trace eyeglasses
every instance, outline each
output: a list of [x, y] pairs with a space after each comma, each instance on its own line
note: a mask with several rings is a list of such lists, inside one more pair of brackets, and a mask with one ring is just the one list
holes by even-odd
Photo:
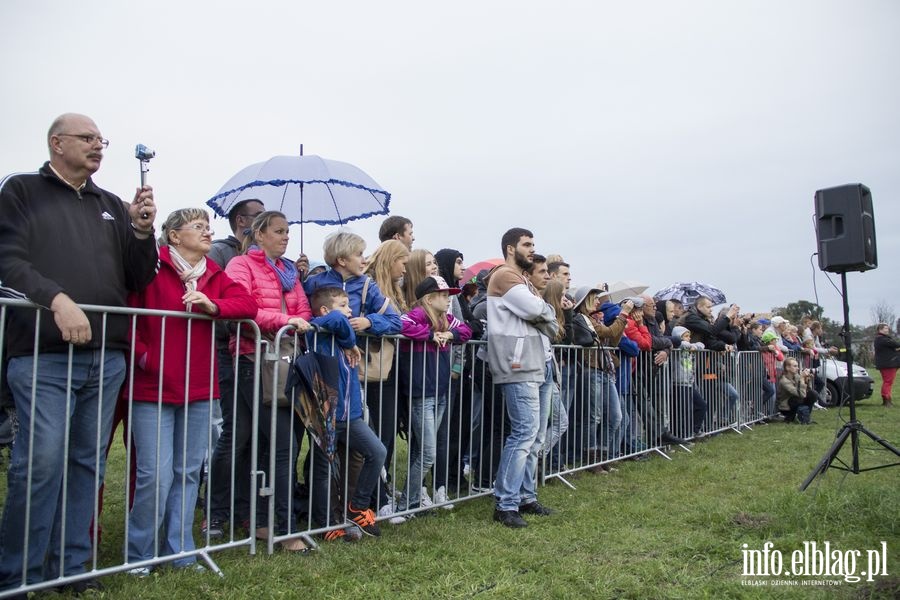
[[78, 138], [89, 145], [93, 146], [95, 142], [99, 142], [104, 148], [108, 148], [109, 144], [109, 140], [102, 137], [98, 135], [86, 134], [72, 134], [60, 133], [55, 135], [59, 137], [65, 136]]
[[265, 211], [260, 211], [255, 213], [249, 214], [240, 214], [237, 216], [247, 218], [254, 219], [264, 212]]
[[202, 233], [206, 233], [211, 235], [215, 233], [210, 227], [210, 226], [198, 223], [191, 225], [187, 225], [180, 227], [174, 229], [177, 230], [182, 230], [187, 229], [196, 231]]

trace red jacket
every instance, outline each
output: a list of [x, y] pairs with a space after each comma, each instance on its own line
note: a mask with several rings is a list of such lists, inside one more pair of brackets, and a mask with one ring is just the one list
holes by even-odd
[[[162, 402], [180, 404], [185, 401], [185, 383], [188, 367], [190, 374], [187, 393], [188, 401], [208, 400], [219, 396], [212, 322], [205, 320], [192, 320], [176, 317], [165, 318], [165, 347], [163, 348], [163, 316], [139, 316], [136, 321], [136, 330], [134, 338], [135, 360], [133, 396], [135, 400], [157, 402], [160, 385], [160, 365], [163, 360], [162, 391]], [[233, 281], [211, 260], [207, 258], [207, 270], [197, 283], [197, 288], [219, 307], [218, 317], [224, 319], [254, 318], [257, 309], [256, 305], [243, 287]], [[132, 307], [185, 312], [185, 306], [181, 299], [186, 290], [171, 260], [168, 246], [159, 249], [160, 268], [154, 279], [144, 291], [129, 295], [128, 304]], [[188, 345], [188, 331], [190, 335], [190, 353]]]
[[646, 325], [642, 323], [639, 325], [630, 315], [626, 315], [626, 326], [624, 332], [625, 336], [637, 343], [639, 350], [644, 351], [650, 351], [652, 347], [652, 337]]
[[[248, 291], [258, 307], [258, 311], [255, 320], [263, 333], [273, 334], [286, 325], [289, 318], [300, 317], [308, 321], [312, 318], [312, 313], [299, 276], [297, 283], [292, 290], [283, 293], [280, 279], [266, 259], [264, 251], [252, 248], [247, 254], [235, 257], [226, 265], [226, 273], [235, 281], [241, 284]], [[253, 339], [242, 337], [240, 344], [240, 354], [252, 354], [255, 350]], [[284, 299], [286, 312], [282, 312], [282, 296]], [[234, 350], [234, 338], [230, 347]]]

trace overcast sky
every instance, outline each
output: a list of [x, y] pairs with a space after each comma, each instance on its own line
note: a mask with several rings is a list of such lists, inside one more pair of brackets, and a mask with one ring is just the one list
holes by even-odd
[[[708, 2], [359, 2], [129, 2], [5, 0], [0, 4], [0, 71], [3, 77], [0, 172], [33, 171], [47, 158], [45, 132], [55, 116], [72, 110], [92, 116], [111, 143], [95, 182], [129, 200], [140, 177], [133, 146], [142, 142], [158, 151], [150, 171], [162, 219], [175, 208], [203, 205], [237, 170], [275, 155], [303, 152], [357, 164], [392, 194], [391, 211], [414, 220], [417, 247], [460, 249], [469, 263], [498, 255], [500, 235], [512, 225], [533, 229], [538, 253], [560, 253], [571, 263], [576, 285], [630, 278], [645, 281], [652, 292], [679, 280], [700, 280], [716, 285], [745, 310], [759, 312], [800, 299], [819, 300], [830, 317], [840, 319], [840, 298], [810, 255], [816, 251], [813, 196], [817, 189], [859, 181], [872, 189], [878, 246], [878, 270], [848, 275], [852, 320], [863, 325], [871, 323], [870, 306], [884, 299], [900, 314], [897, 291], [900, 215], [900, 3], [892, 1]], [[304, 226], [304, 249], [314, 259], [321, 257], [321, 240], [332, 228]], [[381, 218], [349, 224], [374, 247]], [[290, 255], [300, 253], [300, 226], [293, 226]], [[215, 220], [216, 234], [227, 234], [227, 221]]]

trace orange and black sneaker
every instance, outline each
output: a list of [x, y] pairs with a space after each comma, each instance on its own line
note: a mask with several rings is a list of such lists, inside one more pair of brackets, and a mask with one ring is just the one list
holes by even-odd
[[347, 517], [366, 534], [372, 536], [380, 536], [380, 529], [375, 521], [375, 514], [371, 509], [357, 510], [348, 504], [347, 511]]
[[331, 542], [341, 540], [345, 541], [349, 541], [346, 537], [346, 533], [344, 529], [336, 529], [328, 531], [323, 534], [323, 539], [327, 542]]

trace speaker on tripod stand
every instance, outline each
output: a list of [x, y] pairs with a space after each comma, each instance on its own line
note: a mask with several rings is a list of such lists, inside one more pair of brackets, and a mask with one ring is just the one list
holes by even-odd
[[[883, 467], [900, 465], [896, 463], [861, 469], [859, 465], [859, 437], [862, 433], [900, 458], [900, 451], [889, 443], [864, 427], [856, 418], [856, 407], [853, 392], [853, 361], [846, 276], [846, 272], [855, 271], [862, 272], [877, 268], [877, 253], [872, 196], [869, 188], [861, 184], [850, 184], [819, 190], [815, 193], [816, 229], [819, 266], [821, 270], [841, 274], [844, 325], [841, 335], [846, 348], [847, 384], [842, 393], [846, 398], [850, 413], [850, 419], [839, 432], [834, 443], [799, 489], [804, 491], [817, 476], [823, 474], [830, 468], [858, 473]], [[837, 456], [848, 437], [851, 441], [851, 460], [849, 465]], [[843, 405], [846, 399], [842, 397], [839, 404]]]
[[861, 272], [877, 268], [877, 254], [872, 197], [870, 189], [861, 184], [851, 184], [816, 191], [815, 198], [819, 268], [824, 271], [843, 273], [850, 271], [857, 271]]

